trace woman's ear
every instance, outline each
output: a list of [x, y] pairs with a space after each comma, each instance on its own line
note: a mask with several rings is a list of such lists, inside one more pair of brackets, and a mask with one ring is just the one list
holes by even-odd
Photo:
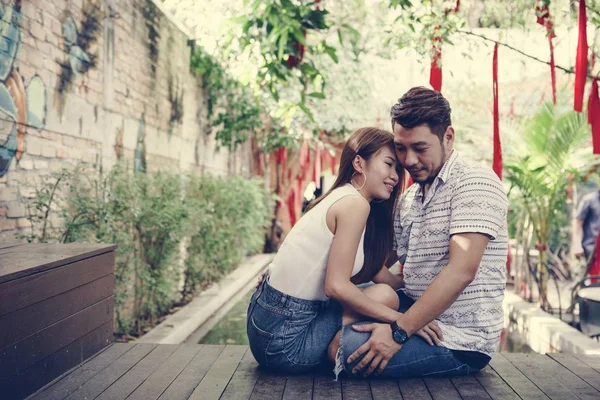
[[360, 155], [356, 155], [353, 160], [352, 164], [355, 172], [362, 173], [364, 160]]

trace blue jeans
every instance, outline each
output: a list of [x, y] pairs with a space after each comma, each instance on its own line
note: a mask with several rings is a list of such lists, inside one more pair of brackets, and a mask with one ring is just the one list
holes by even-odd
[[[467, 375], [479, 371], [489, 361], [489, 357], [481, 353], [469, 352], [458, 352], [440, 346], [430, 345], [420, 337], [413, 334], [396, 354], [390, 359], [388, 364], [380, 376], [387, 378], [398, 378], [440, 376], [456, 376]], [[349, 325], [342, 328], [340, 347], [341, 355], [344, 365], [344, 369], [348, 375], [358, 378], [362, 377], [362, 371], [353, 376], [351, 369], [360, 362], [360, 358], [349, 364], [346, 359], [370, 338], [370, 332], [357, 332]], [[398, 291], [400, 302], [399, 312], [406, 312], [414, 302], [401, 291]], [[470, 365], [463, 360], [468, 357], [474, 358], [477, 362]], [[372, 321], [360, 323], [372, 323]]]
[[257, 362], [263, 367], [274, 370], [291, 373], [298, 373], [311, 371], [320, 365], [327, 362], [327, 347], [342, 326], [342, 309], [340, 304], [332, 300], [324, 301], [314, 301], [296, 298], [285, 294], [270, 286], [266, 277], [253, 295], [249, 305], [247, 317], [247, 332], [250, 348]]

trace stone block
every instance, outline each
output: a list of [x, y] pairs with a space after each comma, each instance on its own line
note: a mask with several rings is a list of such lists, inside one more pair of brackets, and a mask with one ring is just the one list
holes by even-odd
[[26, 149], [26, 153], [34, 156], [43, 154], [42, 153], [42, 142], [39, 138], [31, 136], [27, 140]]
[[0, 207], [0, 217], [5, 217], [7, 213], [7, 208], [3, 206], [4, 207]]
[[6, 231], [13, 230], [16, 228], [16, 221], [15, 219], [5, 218], [0, 218], [0, 232]]
[[20, 229], [26, 228], [30, 228], [32, 225], [30, 221], [26, 218], [20, 218], [18, 219], [17, 220], [17, 227]]
[[44, 170], [48, 168], [48, 162], [44, 160], [38, 159], [34, 159], [33, 161], [34, 165], [34, 169], [40, 170]]
[[42, 146], [42, 154], [41, 154], [43, 157], [52, 158], [56, 157], [56, 149], [54, 145], [50, 144], [46, 144]]
[[7, 206], [8, 210], [6, 215], [10, 218], [16, 218], [25, 217], [27, 214], [27, 210], [25, 204], [19, 201], [15, 201], [13, 202], [9, 202]]
[[5, 187], [0, 190], [0, 201], [5, 202], [9, 202], [14, 201], [18, 199], [17, 191], [17, 187]]
[[28, 170], [34, 169], [34, 164], [32, 159], [30, 158], [24, 158], [19, 161], [18, 166], [23, 169]]

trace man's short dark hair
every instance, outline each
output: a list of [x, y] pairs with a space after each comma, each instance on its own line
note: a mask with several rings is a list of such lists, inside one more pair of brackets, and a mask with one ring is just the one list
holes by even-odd
[[451, 109], [449, 104], [442, 94], [433, 90], [423, 87], [413, 87], [401, 97], [395, 105], [391, 109], [391, 114], [392, 130], [396, 123], [407, 129], [411, 129], [418, 126], [427, 125], [432, 132], [442, 141], [445, 131], [451, 124]]

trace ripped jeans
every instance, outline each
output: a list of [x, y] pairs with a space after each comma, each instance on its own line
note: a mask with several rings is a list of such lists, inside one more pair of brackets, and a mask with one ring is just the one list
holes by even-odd
[[[413, 335], [391, 359], [385, 369], [379, 376], [386, 378], [400, 378], [438, 376], [461, 376], [474, 373], [485, 367], [491, 358], [483, 353], [468, 351], [461, 351], [451, 350], [443, 346], [430, 345], [421, 337]], [[350, 376], [358, 378], [362, 377], [362, 372], [352, 375], [352, 368], [359, 363], [362, 357], [360, 357], [351, 364], [347, 363], [347, 358], [370, 338], [370, 332], [356, 332], [351, 325], [343, 326], [340, 344], [340, 355], [344, 371]], [[397, 291], [400, 301], [399, 312], [405, 312], [415, 302], [403, 293], [405, 292]], [[371, 323], [372, 321], [358, 323]]]

